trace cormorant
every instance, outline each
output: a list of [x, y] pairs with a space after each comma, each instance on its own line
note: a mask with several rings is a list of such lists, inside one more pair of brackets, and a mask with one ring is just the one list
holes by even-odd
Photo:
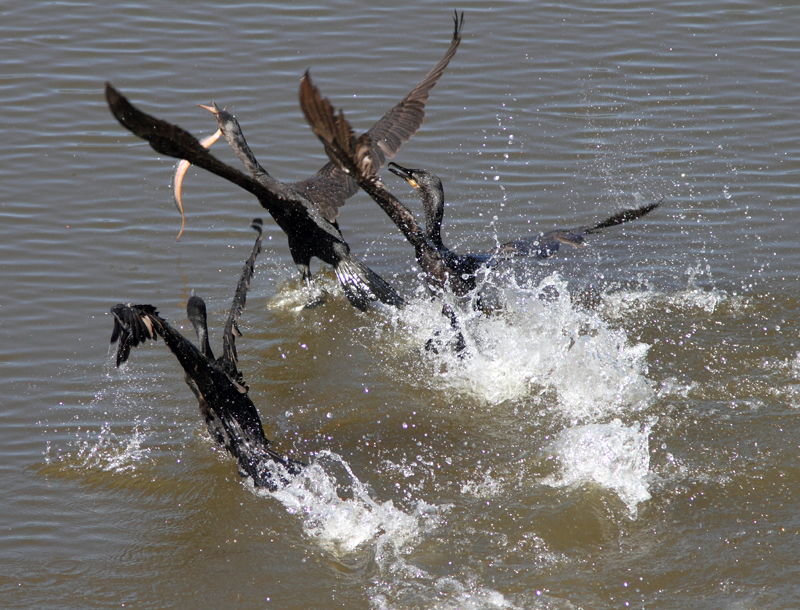
[[[112, 112], [123, 126], [149, 142], [156, 151], [195, 164], [232, 182], [254, 194], [287, 234], [291, 254], [305, 281], [310, 281], [310, 258], [316, 257], [332, 265], [346, 296], [358, 309], [364, 309], [372, 301], [378, 300], [391, 305], [402, 305], [402, 299], [391, 286], [352, 255], [339, 230], [336, 217], [345, 200], [358, 190], [356, 183], [334, 163], [327, 163], [314, 176], [296, 183], [283, 183], [270, 176], [257, 161], [245, 141], [238, 123], [231, 115], [213, 106], [221, 131], [251, 173], [251, 178], [216, 159], [190, 134], [179, 127], [141, 112], [107, 82], [106, 97]], [[456, 14], [453, 38], [445, 55], [417, 86], [399, 103], [385, 114], [368, 132], [372, 144], [369, 153], [372, 163], [379, 167], [416, 133], [424, 119], [424, 107], [429, 95], [460, 44], [463, 15]]]
[[280, 484], [288, 481], [285, 473], [273, 467], [272, 462], [281, 465], [288, 474], [297, 474], [305, 464], [280, 455], [271, 449], [258, 412], [248, 393], [248, 389], [237, 366], [238, 359], [235, 344], [234, 330], [239, 336], [238, 320], [245, 305], [247, 292], [262, 239], [262, 220], [256, 218], [251, 225], [258, 233], [253, 249], [242, 271], [223, 333], [223, 355], [216, 360], [209, 345], [205, 302], [199, 297], [192, 294], [187, 303], [187, 315], [197, 334], [199, 349], [163, 319], [152, 305], [116, 305], [111, 309], [115, 322], [110, 343], [117, 342], [116, 367], [127, 361], [132, 348], [148, 340], [156, 341], [159, 335], [178, 360], [185, 372], [185, 381], [197, 398], [201, 412], [211, 437], [237, 459], [240, 471], [252, 478], [256, 486], [276, 490]]
[[478, 269], [484, 265], [491, 267], [504, 259], [515, 257], [529, 257], [539, 260], [547, 259], [557, 251], [562, 243], [578, 247], [586, 247], [584, 236], [608, 227], [614, 226], [640, 218], [658, 207], [663, 200], [630, 209], [623, 210], [598, 223], [566, 229], [556, 229], [533, 236], [521, 238], [501, 244], [489, 251], [464, 254], [457, 254], [444, 245], [441, 236], [441, 227], [444, 211], [444, 191], [442, 183], [438, 176], [424, 169], [410, 169], [391, 162], [388, 166], [389, 171], [404, 179], [420, 194], [425, 214], [425, 234], [430, 243], [441, 253], [447, 264], [463, 275], [474, 277]]
[[[490, 264], [504, 256], [533, 256], [544, 259], [556, 250], [559, 243], [582, 244], [584, 234], [640, 217], [658, 206], [660, 202], [621, 212], [595, 225], [568, 230], [552, 231], [536, 237], [519, 239], [503, 245], [491, 252], [471, 255], [460, 255], [446, 248], [441, 240], [440, 229], [443, 212], [443, 191], [440, 180], [426, 171], [426, 177], [431, 179], [420, 186], [425, 200], [426, 230], [420, 228], [413, 214], [382, 183], [377, 173], [377, 168], [368, 153], [371, 146], [368, 133], [356, 138], [342, 111], [337, 117], [331, 104], [312, 83], [308, 71], [300, 85], [300, 105], [309, 123], [322, 142], [329, 157], [349, 173], [392, 219], [415, 249], [416, 257], [425, 274], [428, 285], [436, 291], [441, 291], [447, 284], [457, 296], [466, 295], [476, 287], [476, 272], [481, 265]], [[403, 178], [409, 179], [396, 164], [391, 164]], [[423, 176], [412, 173], [411, 178]], [[404, 170], [415, 172], [422, 170]]]
[[389, 192], [380, 180], [370, 152], [372, 146], [369, 134], [363, 134], [356, 140], [351, 127], [340, 110], [338, 118], [328, 99], [322, 97], [318, 89], [311, 82], [308, 70], [301, 81], [299, 97], [301, 108], [312, 129], [323, 144], [330, 159], [355, 180], [379, 205], [400, 229], [415, 249], [416, 257], [426, 275], [427, 285], [437, 291], [442, 291], [450, 279], [451, 289], [458, 294], [469, 290], [460, 291], [461, 281], [459, 275], [449, 268], [439, 252], [419, 227], [413, 214]]

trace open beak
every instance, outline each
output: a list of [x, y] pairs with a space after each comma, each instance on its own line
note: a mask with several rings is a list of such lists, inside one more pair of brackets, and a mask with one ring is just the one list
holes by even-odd
[[211, 105], [196, 104], [198, 105], [198, 106], [207, 110], [211, 112], [216, 115], [219, 111], [219, 109], [217, 105], [212, 100]]
[[402, 178], [406, 180], [413, 188], [418, 189], [419, 185], [414, 177], [414, 173], [418, 170], [416, 170], [405, 168], [393, 162], [390, 162], [387, 167], [388, 167], [389, 171]]

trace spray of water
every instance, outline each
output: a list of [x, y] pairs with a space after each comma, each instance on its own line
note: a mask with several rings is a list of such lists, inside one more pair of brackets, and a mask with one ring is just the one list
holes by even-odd
[[541, 483], [554, 487], [566, 487], [592, 482], [614, 491], [626, 505], [632, 519], [637, 518], [638, 504], [650, 499], [647, 482], [650, 462], [649, 437], [650, 425], [636, 424], [626, 427], [618, 418], [606, 424], [592, 424], [576, 426], [562, 430], [548, 449], [561, 465], [558, 473], [541, 479]]

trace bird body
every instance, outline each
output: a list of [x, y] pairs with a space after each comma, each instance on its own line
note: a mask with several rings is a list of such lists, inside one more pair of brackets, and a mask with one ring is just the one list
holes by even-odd
[[271, 188], [259, 181], [220, 161], [189, 133], [177, 126], [140, 111], [112, 86], [106, 83], [106, 97], [112, 112], [122, 125], [149, 142], [152, 148], [158, 152], [180, 159], [187, 159], [192, 163], [226, 179], [254, 195], [284, 231], [294, 247], [292, 254], [302, 258], [301, 262], [304, 266], [313, 254], [333, 267], [346, 295], [352, 304], [362, 310], [377, 299], [394, 306], [403, 302], [393, 288], [352, 254], [336, 225], [326, 220], [312, 202], [289, 187], [273, 180], [275, 187]]
[[[107, 82], [106, 97], [111, 111], [121, 124], [138, 136], [148, 141], [154, 150], [199, 166], [226, 179], [253, 194], [287, 235], [291, 255], [305, 280], [311, 281], [310, 260], [315, 257], [332, 266], [349, 301], [360, 309], [365, 309], [369, 303], [378, 300], [391, 305], [400, 305], [403, 301], [393, 288], [352, 254], [339, 229], [336, 219], [339, 207], [359, 189], [355, 181], [335, 163], [329, 162], [310, 178], [294, 183], [284, 183], [274, 178], [259, 164], [247, 143], [238, 122], [233, 116], [213, 104], [208, 109], [215, 113], [222, 134], [250, 172], [250, 177], [223, 163], [210, 154], [204, 145], [180, 127], [146, 114], [135, 107]], [[369, 154], [372, 162], [379, 167], [418, 131], [424, 119], [424, 107], [431, 92], [460, 45], [463, 17], [456, 14], [453, 38], [445, 55], [412, 91], [382, 117], [368, 132], [372, 144]], [[176, 173], [185, 172], [185, 165], [179, 163]], [[178, 194], [181, 178], [174, 180]]]
[[585, 235], [597, 232], [602, 229], [621, 224], [640, 218], [657, 208], [663, 201], [646, 204], [636, 208], [626, 209], [592, 225], [584, 225], [566, 229], [555, 229], [532, 236], [520, 238], [500, 244], [491, 250], [464, 254], [452, 252], [443, 242], [441, 235], [441, 229], [445, 205], [444, 190], [441, 180], [436, 174], [424, 169], [409, 169], [394, 163], [389, 163], [388, 170], [404, 179], [420, 194], [425, 214], [425, 234], [430, 243], [442, 253], [444, 259], [463, 273], [474, 273], [482, 265], [493, 266], [505, 259], [522, 257], [543, 260], [549, 258], [557, 252], [562, 244], [578, 247], [586, 247]]
[[111, 311], [115, 319], [111, 343], [117, 342], [116, 367], [128, 360], [131, 349], [146, 341], [162, 338], [185, 372], [185, 381], [197, 398], [201, 414], [212, 438], [237, 460], [241, 471], [252, 478], [256, 486], [277, 489], [279, 481], [286, 480], [286, 475], [271, 467], [273, 463], [281, 465], [288, 474], [296, 474], [304, 464], [280, 455], [270, 448], [271, 443], [265, 435], [261, 419], [239, 371], [234, 332], [239, 334], [238, 321], [246, 301], [246, 294], [253, 274], [255, 260], [261, 248], [261, 221], [257, 218], [253, 225], [259, 233], [256, 242], [240, 277], [223, 335], [223, 355], [215, 360], [209, 344], [205, 304], [199, 296], [192, 295], [187, 303], [187, 314], [198, 336], [199, 348], [168, 324], [151, 305], [116, 304]]
[[368, 154], [370, 143], [368, 134], [356, 138], [342, 111], [337, 116], [332, 105], [311, 82], [308, 72], [300, 85], [300, 99], [301, 107], [312, 129], [322, 142], [329, 157], [349, 173], [392, 219], [415, 249], [416, 257], [424, 271], [428, 285], [437, 292], [447, 286], [460, 297], [475, 289], [478, 269], [483, 266], [492, 266], [504, 258], [525, 256], [541, 259], [549, 257], [564, 243], [579, 246], [584, 244], [584, 235], [641, 217], [660, 205], [661, 201], [636, 208], [622, 211], [599, 223], [563, 230], [555, 230], [532, 237], [521, 238], [501, 245], [491, 251], [472, 254], [459, 254], [446, 247], [441, 239], [441, 227], [444, 205], [444, 193], [441, 181], [436, 175], [425, 170], [410, 170], [393, 163], [388, 164], [390, 171], [404, 178], [421, 193], [427, 226], [422, 230], [411, 211], [388, 190], [378, 177], [377, 168]]

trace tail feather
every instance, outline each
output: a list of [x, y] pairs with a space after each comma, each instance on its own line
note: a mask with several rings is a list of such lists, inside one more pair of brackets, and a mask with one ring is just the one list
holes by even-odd
[[404, 303], [403, 298], [380, 276], [358, 260], [352, 257], [343, 257], [333, 269], [348, 299], [354, 306], [363, 311], [372, 303], [378, 300], [388, 305], [399, 307]]

